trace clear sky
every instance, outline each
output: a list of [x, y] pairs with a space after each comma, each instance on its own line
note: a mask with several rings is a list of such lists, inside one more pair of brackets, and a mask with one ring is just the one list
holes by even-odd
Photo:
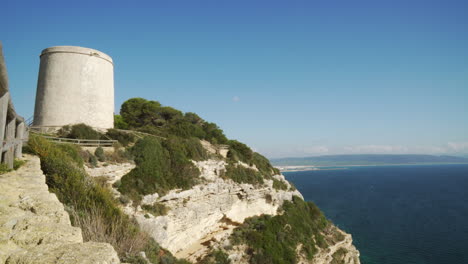
[[0, 39], [3, 43], [10, 80], [10, 88], [17, 111], [27, 118], [33, 115], [40, 51], [50, 46], [73, 45], [97, 49], [110, 55], [114, 59], [116, 112], [124, 101], [132, 97], [144, 97], [186, 111], [196, 112], [206, 120], [217, 123], [229, 137], [241, 140], [268, 157], [301, 156], [352, 153], [399, 153], [468, 154], [468, 1], [440, 0], [352, 0], [282, 0], [236, 0], [98, 1], [47, 1], [3, 0], [0, 5]]

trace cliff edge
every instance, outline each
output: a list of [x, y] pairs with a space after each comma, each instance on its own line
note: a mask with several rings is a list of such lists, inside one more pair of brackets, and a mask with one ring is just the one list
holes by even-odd
[[[210, 263], [203, 260], [215, 251], [222, 251], [231, 264], [252, 263], [249, 246], [244, 243], [233, 243], [232, 235], [238, 227], [243, 226], [247, 219], [268, 215], [272, 217], [283, 214], [282, 207], [285, 202], [293, 203], [294, 199], [304, 200], [301, 194], [281, 174], [273, 175], [271, 179], [265, 179], [263, 184], [257, 184], [239, 183], [224, 177], [228, 164], [223, 156], [201, 161], [192, 161], [200, 172], [201, 183], [186, 190], [174, 189], [161, 196], [157, 193], [150, 194], [143, 197], [140, 203], [127, 203], [124, 207], [124, 212], [136, 219], [142, 229], [152, 236], [161, 246], [167, 249], [178, 258], [183, 258], [194, 263]], [[324, 242], [319, 246], [313, 246], [315, 251], [313, 258], [307, 257], [302, 250], [303, 245], [299, 244], [296, 250], [296, 263], [326, 264], [334, 263], [351, 264], [360, 264], [359, 251], [355, 248], [351, 235], [330, 224], [319, 233]], [[132, 170], [136, 166], [126, 163], [102, 167], [86, 168], [88, 174], [94, 177], [105, 177], [110, 185]], [[238, 166], [249, 168], [257, 172], [257, 168], [239, 162]], [[204, 147], [213, 152], [213, 145], [203, 141]], [[156, 207], [165, 208], [164, 212], [148, 210]], [[280, 189], [274, 187], [275, 181], [284, 187]], [[283, 228], [287, 229], [291, 226], [287, 222]], [[113, 189], [116, 195], [121, 196], [117, 189]]]

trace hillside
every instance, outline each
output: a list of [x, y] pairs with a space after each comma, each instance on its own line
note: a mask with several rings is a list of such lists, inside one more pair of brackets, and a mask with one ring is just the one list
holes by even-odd
[[184, 113], [155, 101], [135, 98], [127, 101], [122, 105], [120, 115], [115, 117], [116, 129], [109, 130], [104, 134], [82, 124], [60, 129], [57, 134], [62, 137], [74, 138], [115, 139], [120, 143], [112, 148], [85, 148], [64, 144], [54, 144], [36, 136], [31, 137], [29, 146], [32, 152], [41, 158], [41, 166], [47, 178], [47, 184], [69, 211], [73, 225], [81, 227], [84, 241], [106, 242], [114, 246], [121, 260], [127, 263], [274, 263], [334, 263], [359, 264], [359, 253], [352, 243], [352, 236], [336, 228], [313, 203], [304, 201], [301, 195], [267, 159], [239, 141], [227, 139], [223, 132], [216, 124], [207, 122], [194, 113]]
[[272, 164], [279, 166], [328, 166], [351, 165], [385, 165], [408, 164], [452, 164], [456, 163], [463, 164], [468, 164], [468, 158], [463, 157], [449, 156], [420, 155], [412, 154], [397, 155], [379, 154], [360, 154], [358, 155], [329, 155], [313, 157], [293, 158], [295, 157], [289, 158], [271, 159]]

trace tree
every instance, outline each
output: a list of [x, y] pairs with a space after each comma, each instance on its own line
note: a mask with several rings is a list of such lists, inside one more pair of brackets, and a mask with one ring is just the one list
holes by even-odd
[[130, 126], [126, 123], [121, 115], [114, 115], [114, 128], [119, 129], [128, 129], [129, 127]]
[[133, 98], [128, 100], [123, 103], [121, 108], [120, 113], [124, 120], [129, 126], [134, 128], [136, 127], [140, 127], [145, 125], [154, 123], [159, 117], [157, 114], [158, 110], [161, 106], [160, 102], [154, 101], [149, 101], [145, 99], [141, 98]]
[[226, 137], [223, 132], [215, 123], [205, 122], [203, 125], [203, 130], [204, 130], [206, 134], [205, 139], [211, 142], [213, 142], [215, 139], [218, 144], [223, 144], [227, 143], [228, 139]]

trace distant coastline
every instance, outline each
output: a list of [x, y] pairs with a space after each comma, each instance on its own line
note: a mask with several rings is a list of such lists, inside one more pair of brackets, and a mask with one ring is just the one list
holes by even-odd
[[389, 155], [385, 154], [361, 154], [357, 155], [331, 155], [311, 157], [295, 158], [291, 158], [271, 159], [272, 164], [282, 171], [300, 171], [340, 169], [345, 169], [346, 167], [359, 166], [391, 166], [414, 165], [431, 165], [454, 164], [468, 164], [468, 158], [456, 156], [440, 156], [430, 155], [408, 154]]
[[280, 170], [282, 172], [289, 172], [306, 171], [325, 170], [339, 170], [348, 169], [345, 167], [350, 167], [348, 166], [303, 166], [276, 166], [276, 168]]
[[468, 165], [468, 163], [404, 163], [400, 164], [363, 164], [341, 165], [313, 165], [291, 166], [274, 166], [282, 172], [292, 172], [307, 171], [330, 170], [342, 170], [349, 169], [346, 167], [363, 167], [396, 166], [420, 166], [443, 165]]

